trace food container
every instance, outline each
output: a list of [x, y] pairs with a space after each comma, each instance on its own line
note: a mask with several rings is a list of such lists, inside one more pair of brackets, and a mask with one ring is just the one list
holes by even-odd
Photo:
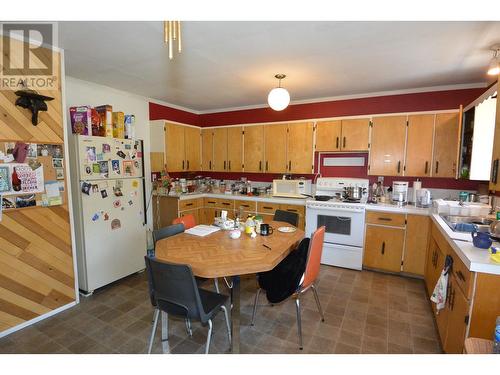
[[108, 137], [112, 138], [113, 136], [112, 114], [112, 106], [110, 105], [102, 105], [95, 108], [99, 115], [101, 119], [102, 126], [104, 127], [105, 131], [105, 136]]
[[75, 134], [85, 135], [89, 135], [89, 129], [91, 129], [91, 106], [79, 106], [77, 107], [70, 107], [70, 117], [72, 128], [72, 132]]
[[122, 112], [112, 112], [113, 137], [122, 139], [125, 138], [124, 117], [124, 113]]

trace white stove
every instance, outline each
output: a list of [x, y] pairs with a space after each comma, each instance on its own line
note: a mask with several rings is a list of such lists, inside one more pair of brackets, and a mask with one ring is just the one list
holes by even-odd
[[[325, 201], [310, 199], [306, 200], [306, 235], [310, 236], [318, 227], [325, 226], [325, 238], [321, 262], [325, 264], [347, 268], [361, 270], [362, 266], [365, 216], [365, 208], [369, 183], [368, 179], [340, 178], [318, 178], [316, 186], [316, 196], [332, 197]], [[362, 188], [364, 192], [359, 201], [345, 200], [344, 195], [344, 187]]]

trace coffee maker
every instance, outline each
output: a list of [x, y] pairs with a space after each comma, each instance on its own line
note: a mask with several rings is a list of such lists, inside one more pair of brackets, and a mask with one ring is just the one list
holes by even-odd
[[406, 205], [408, 202], [408, 182], [400, 181], [394, 181], [392, 187], [392, 199], [391, 199], [393, 204], [397, 204], [399, 206]]

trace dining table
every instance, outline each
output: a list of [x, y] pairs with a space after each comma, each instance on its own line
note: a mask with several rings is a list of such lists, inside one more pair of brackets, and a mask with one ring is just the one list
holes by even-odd
[[291, 228], [289, 223], [273, 221], [269, 223], [273, 229], [272, 233], [266, 236], [258, 235], [253, 238], [243, 231], [237, 240], [230, 237], [230, 231], [220, 230], [202, 237], [184, 232], [158, 241], [155, 248], [155, 256], [158, 260], [174, 263], [190, 265], [194, 276], [211, 279], [224, 277], [232, 279], [230, 291], [231, 311], [231, 332], [232, 336], [231, 353], [239, 354], [240, 350], [240, 276], [254, 274], [271, 270], [279, 263], [292, 251], [297, 248], [298, 244], [304, 237], [304, 231], [297, 228], [287, 231], [281, 228]]

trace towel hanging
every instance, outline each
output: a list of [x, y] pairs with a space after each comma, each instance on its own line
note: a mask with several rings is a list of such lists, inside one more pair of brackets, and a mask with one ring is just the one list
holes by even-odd
[[448, 281], [449, 273], [452, 268], [453, 264], [453, 258], [447, 254], [445, 261], [444, 267], [438, 280], [435, 287], [430, 299], [432, 302], [436, 303], [437, 314], [445, 307], [447, 298]]

